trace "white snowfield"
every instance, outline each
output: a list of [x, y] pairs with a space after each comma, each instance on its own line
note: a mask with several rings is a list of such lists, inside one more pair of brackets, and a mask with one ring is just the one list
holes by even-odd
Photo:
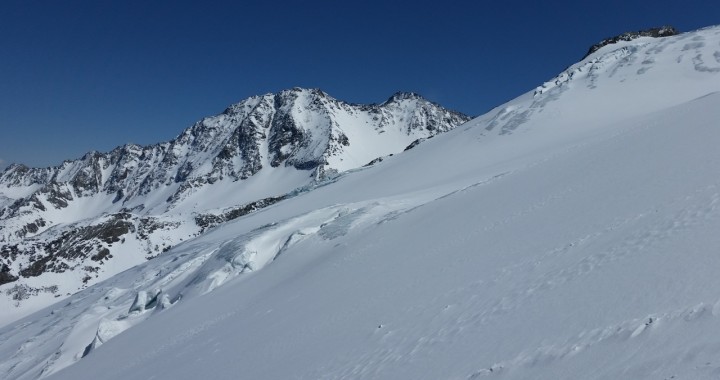
[[546, 84], [454, 130], [373, 166], [349, 172], [332, 182], [216, 228], [165, 253], [0, 330], [0, 373], [7, 379], [260, 379], [715, 379], [720, 375], [720, 96], [720, 26], [662, 39], [647, 38], [606, 46]]

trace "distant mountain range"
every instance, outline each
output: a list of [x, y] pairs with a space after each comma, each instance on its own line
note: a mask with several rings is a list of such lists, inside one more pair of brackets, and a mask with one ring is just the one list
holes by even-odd
[[[272, 204], [332, 178], [338, 174], [403, 151], [406, 147], [449, 130], [469, 120], [468, 116], [444, 108], [414, 93], [398, 92], [381, 104], [360, 105], [340, 101], [317, 89], [294, 88], [277, 93], [251, 97], [227, 108], [222, 114], [202, 119], [170, 141], [147, 146], [123, 145], [107, 153], [91, 152], [76, 160], [66, 161], [57, 167], [31, 168], [17, 164], [9, 166], [0, 176], [0, 285], [4, 285], [0, 297], [10, 297], [14, 306], [22, 309], [26, 298], [38, 297], [50, 302], [140, 263], [209, 228]], [[45, 277], [47, 273], [65, 273], [61, 280], [56, 276]]]

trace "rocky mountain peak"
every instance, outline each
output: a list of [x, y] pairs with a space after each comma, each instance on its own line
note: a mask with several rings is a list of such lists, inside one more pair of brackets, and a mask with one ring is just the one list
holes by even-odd
[[19, 174], [27, 172], [30, 168], [23, 164], [16, 163], [12, 163], [4, 169], [2, 175], [0, 175], [0, 178], [4, 178], [11, 175], [15, 174]]
[[287, 94], [291, 93], [296, 94], [301, 94], [321, 96], [328, 96], [325, 92], [318, 88], [309, 88], [297, 87], [293, 87], [293, 88], [280, 91], [279, 94]]
[[583, 59], [603, 47], [612, 44], [622, 41], [630, 41], [642, 37], [652, 37], [656, 38], [676, 35], [680, 32], [672, 26], [663, 26], [632, 32], [626, 32], [616, 36], [604, 39], [596, 44], [592, 45], [583, 58]]
[[385, 103], [385, 104], [398, 102], [404, 100], [425, 100], [425, 98], [418, 94], [414, 92], [408, 92], [400, 91], [393, 94], [390, 98], [389, 97]]

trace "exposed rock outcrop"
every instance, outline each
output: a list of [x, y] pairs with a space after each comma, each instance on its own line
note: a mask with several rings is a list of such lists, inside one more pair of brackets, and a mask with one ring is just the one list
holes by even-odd
[[616, 43], [620, 41], [630, 41], [642, 37], [664, 37], [676, 35], [680, 32], [677, 29], [671, 26], [661, 26], [663, 27], [653, 28], [632, 32], [626, 32], [616, 36], [604, 39], [596, 44], [592, 45], [583, 58], [583, 59], [603, 47], [607, 45]]

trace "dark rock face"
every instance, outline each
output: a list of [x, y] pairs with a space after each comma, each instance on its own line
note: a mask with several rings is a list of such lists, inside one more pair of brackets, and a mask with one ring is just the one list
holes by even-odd
[[590, 47], [589, 51], [585, 55], [583, 59], [603, 47], [621, 41], [630, 41], [642, 37], [654, 37], [656, 38], [676, 35], [680, 32], [675, 28], [671, 26], [662, 26], [664, 27], [654, 28], [633, 32], [628, 32], [609, 38], [605, 39]]
[[208, 228], [210, 228], [231, 220], [236, 219], [243, 216], [288, 198], [285, 196], [281, 196], [279, 197], [269, 197], [243, 205], [229, 208], [218, 214], [205, 214], [196, 216], [195, 219], [196, 224], [201, 227], [203, 231]]
[[[84, 283], [93, 278], [103, 264], [114, 257], [110, 247], [119, 247], [121, 253], [127, 238], [137, 241], [148, 241], [149, 235], [160, 229], [171, 230], [178, 227], [179, 223], [160, 221], [152, 217], [139, 218], [129, 213], [118, 213], [105, 216], [95, 223], [65, 226], [55, 237], [48, 239], [29, 238], [14, 244], [5, 244], [0, 246], [0, 284], [14, 282], [21, 278], [38, 277], [48, 272], [59, 273], [77, 270], [86, 272]], [[11, 268], [2, 262], [12, 263], [21, 258], [28, 258], [28, 264], [14, 274]], [[145, 257], [150, 258], [160, 253], [160, 247], [149, 247]]]
[[297, 150], [298, 146], [302, 144], [307, 138], [302, 130], [297, 127], [293, 119], [290, 115], [285, 114], [283, 115], [278, 115], [274, 118], [270, 128], [271, 136], [269, 140], [269, 151], [271, 159], [271, 166], [276, 167], [280, 166], [283, 162], [290, 158], [292, 153]]
[[58, 290], [58, 286], [54, 285], [36, 288], [23, 284], [16, 284], [10, 288], [5, 291], [5, 295], [10, 296], [13, 301], [15, 301], [16, 307], [22, 301], [36, 295], [40, 293], [48, 293], [55, 294], [56, 297], [60, 295], [57, 294]]
[[414, 148], [424, 141], [424, 139], [416, 139], [403, 150], [406, 151]]
[[34, 234], [38, 232], [41, 228], [46, 226], [44, 219], [40, 218], [32, 222], [27, 224], [20, 229], [15, 231], [15, 235], [19, 238], [23, 238], [29, 234]]
[[135, 231], [135, 226], [130, 220], [130, 214], [116, 214], [109, 217], [107, 221], [94, 225], [68, 229], [62, 232], [59, 237], [46, 243], [27, 247], [13, 246], [5, 246], [0, 254], [4, 258], [9, 258], [5, 249], [16, 254], [27, 255], [31, 257], [31, 264], [19, 272], [22, 277], [35, 277], [49, 271], [60, 273], [72, 268], [73, 263], [89, 258], [95, 261], [101, 261], [111, 255], [105, 246], [110, 244], [120, 242], [124, 235]]
[[18, 278], [19, 277], [13, 275], [10, 270], [10, 269], [6, 264], [2, 264], [0, 267], [0, 285], [13, 282], [17, 280]]

